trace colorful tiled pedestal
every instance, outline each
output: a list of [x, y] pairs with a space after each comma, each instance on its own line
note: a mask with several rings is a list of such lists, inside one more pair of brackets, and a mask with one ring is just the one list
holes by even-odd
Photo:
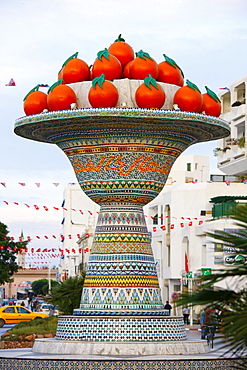
[[68, 157], [73, 167], [81, 188], [90, 198], [101, 206], [81, 300], [80, 307], [74, 311], [74, 317], [59, 317], [56, 343], [64, 341], [92, 343], [92, 354], [98, 351], [97, 343], [115, 346], [116, 342], [127, 343], [135, 343], [138, 348], [145, 342], [145, 348], [159, 348], [151, 343], [180, 342], [185, 340], [185, 329], [181, 317], [167, 317], [161, 298], [157, 275], [149, 236], [142, 207], [156, 197], [162, 189], [172, 166], [177, 157], [189, 146], [195, 143], [223, 138], [229, 134], [228, 124], [219, 118], [198, 114], [170, 110], [153, 110], [133, 108], [129, 109], [113, 108], [97, 109], [90, 108], [71, 111], [51, 112], [22, 118], [16, 121], [15, 130], [16, 134], [30, 139], [55, 144], [61, 148]]

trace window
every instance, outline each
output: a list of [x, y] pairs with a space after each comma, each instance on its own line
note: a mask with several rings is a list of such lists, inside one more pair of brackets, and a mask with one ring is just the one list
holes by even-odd
[[2, 311], [5, 313], [15, 313], [15, 311], [14, 307], [9, 307], [5, 309]]
[[19, 313], [29, 314], [30, 312], [26, 309], [23, 307], [17, 307], [18, 314]]
[[195, 163], [195, 170], [198, 170], [198, 163]]
[[158, 225], [158, 214], [156, 214], [153, 219], [153, 225]]
[[191, 169], [191, 163], [187, 163], [187, 171], [189, 171], [190, 173]]

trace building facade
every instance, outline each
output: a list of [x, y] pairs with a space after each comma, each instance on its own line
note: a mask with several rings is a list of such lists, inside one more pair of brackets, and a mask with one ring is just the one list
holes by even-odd
[[[206, 182], [202, 183], [173, 184], [172, 186], [164, 188], [164, 191], [153, 201], [146, 206], [145, 213], [147, 216], [148, 226], [152, 240], [152, 246], [157, 269], [163, 302], [172, 299], [173, 293], [183, 291], [184, 285], [192, 289], [197, 282], [196, 278], [205, 271], [226, 268], [228, 262], [228, 257], [234, 255], [233, 251], [225, 246], [220, 245], [216, 245], [214, 240], [207, 236], [207, 232], [212, 232], [215, 230], [235, 230], [236, 227], [230, 217], [231, 211], [231, 207], [240, 202], [247, 203], [247, 185], [243, 183], [233, 183], [229, 186], [224, 182]], [[190, 318], [196, 317], [196, 311]]]
[[246, 100], [247, 76], [245, 76], [233, 83], [220, 94], [220, 98], [222, 103], [222, 113], [221, 118], [222, 118], [230, 123], [231, 133], [229, 137], [219, 140], [215, 149], [215, 155], [217, 156], [218, 166], [219, 169], [226, 174], [244, 177], [247, 176], [247, 156], [246, 143], [247, 129]]
[[60, 279], [63, 280], [69, 277], [79, 275], [83, 264], [87, 263], [88, 258], [90, 251], [93, 235], [93, 231], [96, 225], [99, 208], [99, 206], [89, 199], [81, 189], [78, 184], [68, 184], [64, 191], [64, 197], [62, 206], [63, 208], [63, 218], [62, 222], [63, 228], [63, 232], [61, 236], [62, 243], [61, 244], [61, 258], [59, 268]]

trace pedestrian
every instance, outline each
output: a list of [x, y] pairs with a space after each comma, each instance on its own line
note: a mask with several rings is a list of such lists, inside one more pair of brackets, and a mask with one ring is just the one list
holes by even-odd
[[172, 307], [169, 303], [169, 301], [166, 301], [166, 303], [164, 307], [166, 310], [169, 310], [169, 314], [167, 315], [171, 315], [170, 314]]
[[189, 324], [189, 320], [190, 310], [187, 306], [183, 308], [183, 312], [184, 324]]
[[201, 333], [201, 339], [205, 339], [207, 332], [208, 326], [212, 326], [215, 333], [216, 329], [216, 320], [215, 311], [211, 309], [209, 308], [211, 307], [207, 307], [202, 313], [200, 317], [200, 321]]
[[25, 307], [25, 302], [23, 300], [21, 303], [21, 306]]

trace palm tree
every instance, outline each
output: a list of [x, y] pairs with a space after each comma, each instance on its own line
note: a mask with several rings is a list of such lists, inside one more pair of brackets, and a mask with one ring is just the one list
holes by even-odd
[[[213, 233], [208, 233], [209, 236], [212, 237], [215, 243], [221, 243], [233, 248], [235, 254], [236, 252], [235, 264], [223, 270], [216, 270], [210, 275], [204, 276], [200, 278], [200, 284], [197, 290], [193, 292], [185, 292], [178, 301], [178, 305], [182, 305], [189, 304], [190, 306], [201, 305], [214, 309], [221, 314], [219, 326], [224, 342], [224, 347], [228, 343], [227, 351], [233, 351], [234, 355], [242, 358], [241, 364], [238, 368], [247, 369], [246, 351], [247, 345], [247, 270], [247, 250], [247, 204], [236, 206], [231, 217], [235, 222], [235, 224], [238, 228], [235, 233], [231, 233], [218, 230]], [[216, 286], [220, 282], [224, 282], [227, 288], [220, 288]]]
[[47, 300], [51, 303], [58, 306], [61, 311], [66, 315], [72, 315], [74, 309], [79, 307], [85, 276], [85, 272], [83, 271], [80, 276], [70, 277], [64, 281], [59, 283], [53, 287], [52, 287], [51, 291], [50, 296]]

